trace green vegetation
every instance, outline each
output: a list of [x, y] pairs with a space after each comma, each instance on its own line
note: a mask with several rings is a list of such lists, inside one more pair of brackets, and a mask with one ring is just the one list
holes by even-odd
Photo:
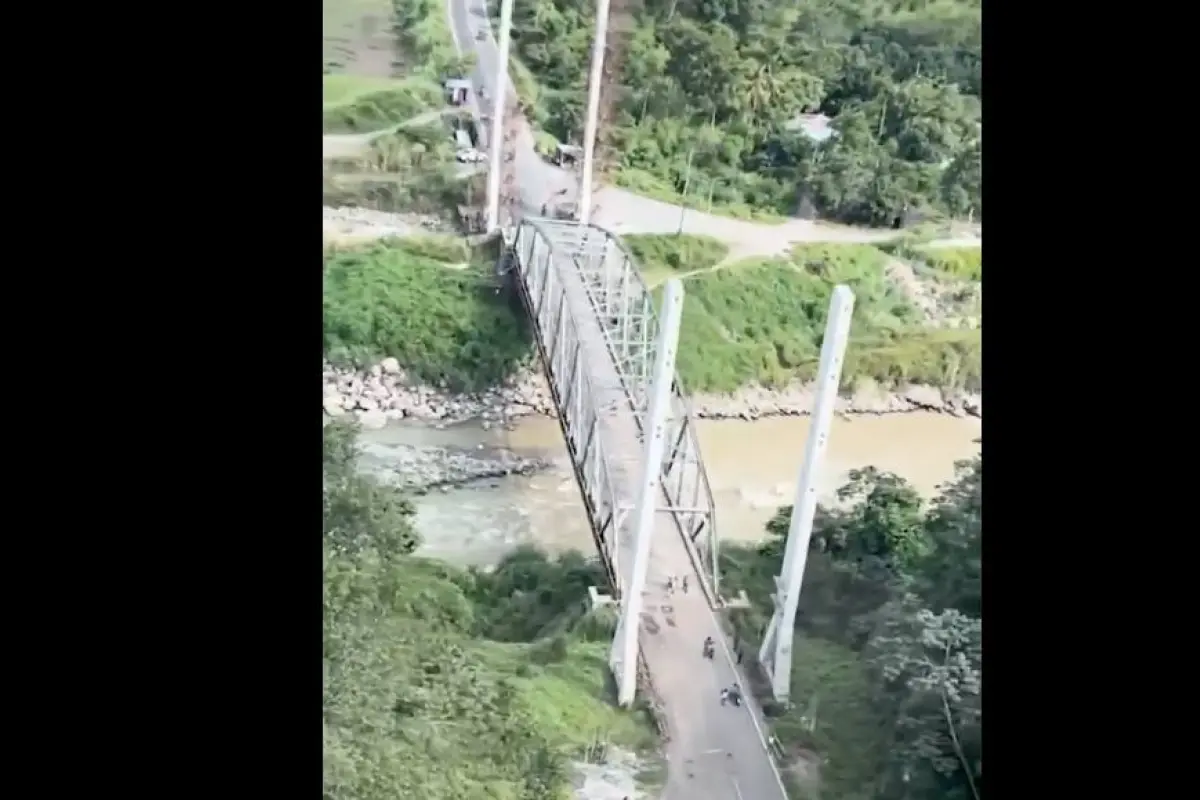
[[[469, 60], [458, 56], [443, 6], [432, 0], [323, 0], [323, 73], [334, 94], [362, 94], [352, 88], [385, 89], [387, 78], [421, 76], [436, 82], [451, 74], [461, 74]], [[381, 65], [377, 52], [380, 44], [391, 41], [393, 50]], [[327, 89], [326, 103], [334, 100]]]
[[[844, 507], [818, 509], [799, 607], [793, 656], [792, 707], [782, 708], [764, 696], [764, 708], [789, 762], [817, 763], [818, 778], [798, 779], [800, 769], [794, 768], [795, 799], [846, 800], [981, 800], [981, 486], [982, 456], [959, 465], [958, 476], [928, 508], [903, 478], [869, 468], [851, 473], [851, 482], [838, 492]], [[767, 526], [771, 538], [757, 547], [726, 545], [722, 557], [723, 580], [728, 591], [746, 590], [754, 607], [732, 611], [730, 619], [745, 649], [757, 648], [771, 609], [772, 576], [779, 572], [791, 509], [785, 506]]]
[[432, 124], [405, 126], [374, 139], [361, 155], [353, 158], [327, 159], [323, 166], [323, 203], [328, 206], [355, 206], [390, 212], [405, 212], [453, 216], [457, 207], [484, 197], [486, 176], [483, 172], [463, 178], [457, 175], [453, 156], [454, 146], [448, 127], [441, 121]]
[[[925, 328], [918, 309], [884, 277], [885, 253], [866, 245], [813, 244], [795, 247], [787, 259], [757, 260], [687, 276], [688, 297], [683, 316], [677, 367], [684, 382], [691, 391], [727, 392], [752, 382], [778, 388], [794, 380], [809, 380], [815, 375], [830, 295], [835, 284], [847, 283], [856, 293], [854, 324], [843, 370], [843, 385], [851, 389], [863, 378], [888, 386], [912, 383], [976, 389], [981, 387], [981, 330]], [[653, 253], [647, 237], [636, 246]]]
[[398, 796], [432, 800], [567, 800], [570, 759], [584, 759], [601, 742], [643, 751], [655, 743], [645, 712], [621, 713], [609, 701], [605, 656], [615, 621], [586, 611], [586, 585], [604, 580], [600, 566], [572, 553], [553, 561], [536, 552], [519, 549], [490, 573], [458, 569], [412, 555], [420, 540], [412, 525], [413, 507], [396, 492], [355, 471], [354, 427], [334, 422], [323, 433], [324, 662], [323, 701], [324, 741], [323, 796], [329, 800], [395, 800]]
[[444, 382], [453, 389], [475, 389], [494, 384], [513, 372], [531, 352], [529, 335], [518, 310], [508, 304], [518, 302], [496, 291], [492, 274], [495, 260], [485, 253], [473, 254], [465, 265], [466, 245], [429, 238], [405, 238], [348, 249], [327, 248], [324, 261], [324, 351], [330, 361], [363, 363], [394, 355], [411, 374], [429, 382]]
[[460, 56], [455, 46], [443, 0], [392, 0], [393, 17], [399, 48], [407, 63], [407, 69], [412, 74], [420, 74], [440, 82], [446, 78], [463, 76], [469, 73], [474, 57], [469, 55]]
[[[323, 116], [323, 133], [358, 133], [376, 131], [407, 121], [427, 110], [438, 107], [441, 103], [442, 91], [435, 83], [423, 78], [410, 78], [396, 84], [393, 88], [356, 95], [347, 94], [342, 102], [325, 105]], [[334, 86], [335, 92], [346, 87]]]
[[[603, 150], [615, 160], [620, 184], [664, 198], [687, 190], [692, 203], [746, 216], [757, 211], [787, 216], [814, 206], [822, 215], [848, 222], [888, 225], [907, 214], [982, 218], [981, 173], [981, 17], [979, 0], [942, 0], [915, 4], [901, 0], [800, 0], [794, 3], [675, 0], [646, 0], [645, 4], [615, 5], [610, 30], [610, 56], [618, 85]], [[514, 57], [538, 79], [540, 90], [523, 92], [531, 119], [563, 141], [581, 140], [594, 3], [575, 0], [535, 0], [514, 8]], [[816, 112], [832, 117], [835, 135], [818, 144], [798, 129], [799, 115]]]
[[919, 262], [938, 273], [957, 280], [982, 281], [982, 249], [978, 247], [938, 247], [922, 246], [911, 249], [905, 254], [910, 258]]
[[[367, 152], [337, 164], [325, 163], [325, 205], [356, 205], [381, 211], [444, 212], [470, 202], [478, 193], [479, 179], [456, 181], [450, 126], [441, 119], [416, 129], [415, 119], [444, 108], [443, 80], [469, 72], [470, 59], [457, 55], [443, 6], [433, 0], [354, 0], [343, 3], [326, 0], [324, 7], [326, 61], [323, 90], [323, 129], [326, 134], [364, 133], [388, 129], [407, 122], [409, 126], [373, 142]], [[382, 40], [394, 48], [381, 70], [379, 46]]]
[[[364, 49], [366, 34], [377, 32], [381, 22], [387, 18], [390, 12], [390, 0], [322, 0], [323, 56], [323, 74], [327, 76], [352, 73], [357, 66], [357, 55]], [[372, 77], [385, 78], [388, 75], [376, 75]]]
[[726, 196], [716, 196], [717, 180], [705, 181], [707, 188], [699, 195], [689, 186], [686, 194], [682, 186], [644, 170], [626, 167], [615, 174], [616, 185], [646, 197], [689, 208], [739, 219], [748, 220], [764, 223], [779, 223], [785, 221], [785, 217], [774, 211], [755, 207]]
[[713, 268], [728, 256], [728, 246], [714, 237], [688, 234], [675, 235], [645, 234], [624, 236], [623, 241], [636, 260], [641, 270], [642, 276], [650, 286], [669, 277], [676, 277]]
[[345, 104], [362, 96], [395, 88], [397, 81], [387, 78], [337, 73], [323, 75], [322, 84], [322, 91], [323, 107], [328, 108]]

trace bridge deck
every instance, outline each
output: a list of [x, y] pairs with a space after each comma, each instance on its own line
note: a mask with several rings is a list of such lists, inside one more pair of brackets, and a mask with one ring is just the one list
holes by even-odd
[[[585, 476], [606, 472], [609, 481], [583, 487], [595, 529], [605, 529], [607, 513], [615, 512], [615, 534], [599, 546], [614, 563], [619, 586], [628, 586], [633, 544], [633, 507], [641, 477], [642, 448], [638, 412], [645, 390], [623, 379], [607, 335], [594, 296], [585, 282], [581, 259], [608, 258], [605, 232], [568, 223], [535, 220], [540, 236], [523, 223], [516, 240], [517, 266], [536, 324], [551, 383], [564, 406], [572, 457]], [[708, 577], [698, 573], [683, 530], [669, 511], [657, 512], [639, 638], [658, 696], [665, 706], [670, 738], [668, 800], [786, 800], [786, 795], [764, 742], [760, 711], [751, 700], [741, 709], [719, 705], [719, 689], [743, 680], [700, 583]], [[689, 579], [689, 593], [666, 594], [665, 585], [669, 576]], [[701, 648], [706, 635], [719, 642], [716, 659], [703, 660]], [[601, 448], [585, 444], [593, 423]], [[548, 232], [553, 241], [539, 241]]]

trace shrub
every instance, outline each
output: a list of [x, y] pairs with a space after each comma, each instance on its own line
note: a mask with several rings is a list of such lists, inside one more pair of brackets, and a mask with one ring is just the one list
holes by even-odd
[[919, 249], [915, 255], [933, 269], [963, 280], [982, 281], [982, 249], [978, 247], [931, 247], [927, 246]]
[[496, 383], [513, 372], [532, 350], [520, 311], [493, 287], [490, 264], [481, 261], [464, 269], [451, 269], [440, 260], [429, 257], [429, 241], [394, 240], [358, 248], [326, 250], [324, 270], [324, 349], [327, 357], [336, 362], [362, 363], [393, 355], [413, 375], [430, 382], [444, 381], [453, 389], [478, 389]]
[[729, 249], [727, 245], [714, 237], [701, 235], [647, 234], [626, 236], [622, 239], [645, 273], [680, 272], [694, 272], [710, 268], [721, 262], [728, 254]]
[[326, 108], [323, 113], [323, 129], [325, 133], [357, 133], [374, 131], [398, 124], [417, 115], [423, 111], [441, 105], [441, 90], [434, 84], [426, 80], [413, 79], [396, 88], [360, 95], [345, 104]]

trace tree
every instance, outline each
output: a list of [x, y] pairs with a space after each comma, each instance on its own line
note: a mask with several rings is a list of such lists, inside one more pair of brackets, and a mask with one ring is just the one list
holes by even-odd
[[945, 206], [956, 216], [978, 218], [982, 216], [982, 135], [976, 137], [960, 149], [942, 174], [940, 188]]
[[876, 630], [865, 651], [888, 696], [883, 701], [893, 708], [893, 740], [889, 750], [888, 796], [909, 798], [928, 797], [981, 800], [981, 729], [982, 645], [980, 620], [950, 609], [937, 613], [923, 607], [916, 595], [908, 595], [879, 610]]
[[929, 546], [926, 554], [916, 566], [917, 584], [920, 593], [929, 607], [938, 610], [955, 609], [971, 616], [980, 617], [982, 607], [981, 587], [982, 575], [982, 457], [956, 464], [956, 478], [946, 486], [928, 516], [925, 525]]
[[[790, 709], [775, 709], [775, 731], [785, 745], [815, 749], [832, 762], [820, 794], [836, 798], [869, 797], [888, 800], [982, 800], [982, 624], [980, 599], [982, 457], [957, 466], [956, 476], [927, 507], [915, 490], [898, 476], [870, 467], [854, 471], [838, 493], [836, 507], [818, 506], [796, 622], [802, 635], [793, 651], [793, 675], [809, 694]], [[770, 611], [774, 576], [779, 572], [791, 510], [785, 506], [768, 524], [769, 540], [750, 551], [730, 545], [723, 549], [722, 564], [726, 592], [747, 591], [754, 608], [730, 614], [741, 635], [755, 641]], [[822, 710], [835, 703], [842, 713], [816, 713], [818, 694]]]
[[[575, 624], [586, 619], [586, 584], [601, 580], [598, 565], [575, 553], [551, 560], [538, 551], [519, 550], [492, 574], [463, 570], [412, 555], [421, 540], [412, 527], [413, 506], [356, 468], [355, 426], [335, 423], [323, 428], [324, 551], [323, 612], [323, 797], [327, 800], [389, 800], [408, 796], [434, 800], [565, 800], [569, 796], [568, 769], [569, 743], [581, 733], [552, 724], [561, 712], [535, 714], [534, 700], [547, 691], [536, 687], [539, 654], [552, 653], [557, 661], [568, 660], [587, 634], [576, 635]], [[569, 699], [573, 717], [578, 705], [596, 703], [589, 683], [570, 696], [566, 678], [554, 677], [552, 697]], [[502, 625], [498, 615], [519, 615]], [[505, 642], [478, 637], [503, 634]]]
[[[650, 0], [636, 13], [623, 58], [608, 66], [619, 73], [614, 82], [626, 88], [610, 140], [620, 144], [621, 166], [632, 186], [653, 182], [680, 190], [688, 153], [705, 154], [692, 164], [692, 185], [711, 187], [715, 204], [725, 202], [793, 213], [799, 195], [812, 200], [821, 213], [848, 222], [886, 224], [909, 208], [982, 218], [978, 170], [972, 167], [971, 147], [980, 140], [981, 22], [978, 2], [957, 0], [950, 4], [854, 3], [811, 0], [783, 4], [761, 0]], [[540, 94], [551, 132], [561, 137], [575, 135], [584, 91], [580, 76], [587, 74], [592, 7], [565, 0], [541, 0], [514, 11], [515, 51], [547, 90]], [[839, 121], [839, 136], [819, 148], [796, 149], [785, 142], [796, 135], [796, 115], [820, 109]], [[721, 145], [707, 152], [696, 141], [714, 127]], [[845, 137], [854, 117], [863, 116], [868, 136]], [[790, 161], [775, 158], [781, 150], [795, 151]]]
[[838, 562], [873, 571], [883, 570], [893, 574], [905, 572], [921, 557], [926, 548], [922, 500], [917, 491], [900, 476], [871, 467], [850, 471], [848, 483], [837, 491], [839, 503], [848, 504], [848, 509], [831, 511], [825, 517], [819, 534], [813, 537], [814, 546], [826, 550]]

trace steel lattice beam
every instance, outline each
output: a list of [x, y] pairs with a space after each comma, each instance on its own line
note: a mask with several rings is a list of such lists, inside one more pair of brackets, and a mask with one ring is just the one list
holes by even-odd
[[[514, 238], [516, 271], [537, 331], [537, 338], [576, 472], [602, 552], [618, 579], [630, 561], [628, 533], [620, 523], [633, 503], [624, 487], [637, 483], [628, 479], [641, 455], [606, 439], [606, 432], [618, 428], [644, 433], [647, 426], [647, 406], [659, 324], [654, 303], [633, 259], [615, 236], [600, 228], [571, 222], [534, 218], [518, 222]], [[693, 417], [677, 377], [671, 389], [667, 429], [668, 451], [663, 463], [661, 512], [671, 514], [713, 599], [719, 598], [715, 506], [692, 423]], [[584, 290], [586, 311], [567, 314], [567, 282]], [[612, 368], [600, 369], [586, 359], [606, 352]]]

